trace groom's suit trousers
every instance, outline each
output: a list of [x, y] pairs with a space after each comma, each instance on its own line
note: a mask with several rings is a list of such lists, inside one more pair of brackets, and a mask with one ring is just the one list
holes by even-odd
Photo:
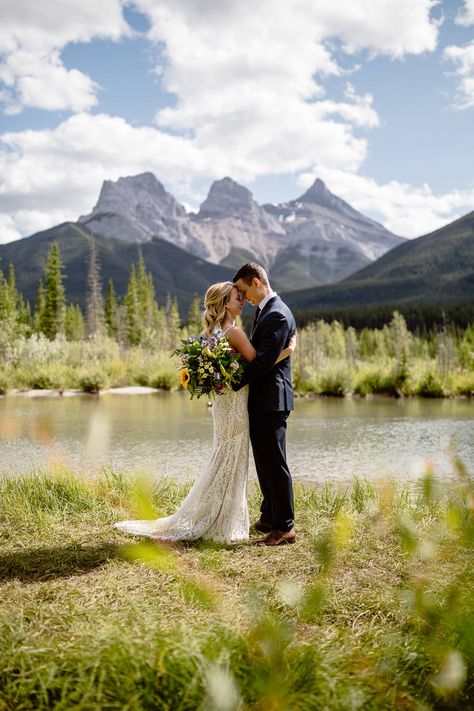
[[261, 508], [261, 520], [278, 530], [287, 531], [294, 527], [294, 507], [291, 475], [286, 460], [286, 430], [289, 411], [275, 411], [255, 414], [249, 418], [250, 428], [250, 436], [258, 479], [263, 496]]

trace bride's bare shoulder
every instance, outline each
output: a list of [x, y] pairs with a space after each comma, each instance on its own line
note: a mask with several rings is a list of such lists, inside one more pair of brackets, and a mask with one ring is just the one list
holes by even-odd
[[227, 330], [225, 335], [227, 336], [228, 340], [233, 347], [241, 353], [245, 360], [249, 361], [254, 359], [256, 353], [247, 336], [243, 329], [237, 326], [232, 326]]
[[237, 333], [239, 332], [244, 333], [243, 329], [235, 325], [230, 325], [232, 326], [229, 326], [223, 331], [224, 335], [228, 336], [228, 335]]

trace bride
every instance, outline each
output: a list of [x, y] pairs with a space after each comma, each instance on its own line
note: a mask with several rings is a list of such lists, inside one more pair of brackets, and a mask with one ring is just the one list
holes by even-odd
[[[123, 532], [167, 541], [207, 539], [227, 543], [248, 539], [249, 519], [246, 493], [249, 459], [249, 432], [247, 407], [248, 385], [236, 392], [229, 388], [224, 394], [216, 395], [212, 410], [214, 433], [213, 449], [208, 466], [200, 475], [175, 513], [169, 516], [155, 520], [136, 520], [117, 522], [114, 527]], [[232, 346], [241, 354], [244, 361], [251, 362], [256, 356], [256, 352], [243, 330], [235, 325], [235, 319], [242, 314], [243, 298], [233, 282], [221, 282], [213, 285], [207, 290], [204, 301], [205, 309], [202, 318], [205, 334], [225, 335]], [[276, 363], [293, 354], [295, 344], [294, 339], [281, 353]]]

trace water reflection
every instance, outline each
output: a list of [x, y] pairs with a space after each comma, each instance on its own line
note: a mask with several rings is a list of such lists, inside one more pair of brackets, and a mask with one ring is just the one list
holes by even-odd
[[[185, 393], [161, 393], [153, 395], [106, 395], [99, 397], [26, 398], [12, 397], [0, 400], [0, 471], [25, 471], [35, 466], [58, 460], [78, 471], [91, 471], [102, 465], [110, 465], [120, 471], [149, 471], [155, 474], [183, 479], [196, 476], [207, 463], [212, 439], [212, 416], [205, 399], [190, 401]], [[393, 400], [389, 399], [357, 400], [316, 399], [296, 401], [296, 410], [290, 418], [288, 432], [288, 457], [295, 479], [314, 482], [329, 481], [348, 481], [355, 475], [373, 479], [389, 475], [401, 480], [411, 479], [418, 474], [422, 463], [430, 458], [440, 475], [446, 478], [453, 476], [448, 449], [453, 445], [469, 469], [474, 459], [474, 403], [466, 400]]]

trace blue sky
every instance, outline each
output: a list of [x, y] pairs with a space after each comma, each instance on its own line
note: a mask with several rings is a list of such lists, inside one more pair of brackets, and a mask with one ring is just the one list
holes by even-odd
[[188, 209], [197, 209], [212, 181], [228, 175], [249, 188], [260, 203], [285, 201], [297, 197], [319, 176], [330, 190], [398, 234], [415, 238], [474, 209], [474, 0], [339, 0], [258, 0], [137, 0], [133, 4], [122, 0], [41, 0], [0, 0], [0, 242], [10, 241], [91, 211], [104, 180], [151, 170]]

